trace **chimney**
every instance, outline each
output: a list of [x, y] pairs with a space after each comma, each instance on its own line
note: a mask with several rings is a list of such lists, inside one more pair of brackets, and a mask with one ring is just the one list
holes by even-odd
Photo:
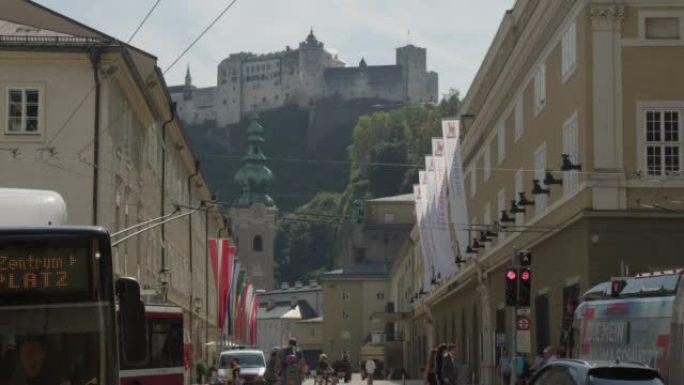
[[317, 287], [318, 285], [318, 284], [317, 280], [313, 279], [309, 281], [309, 286], [313, 288]]
[[302, 282], [298, 280], [299, 281], [295, 281], [295, 289], [301, 289], [302, 287]]
[[289, 289], [289, 285], [288, 282], [282, 282], [281, 284], [281, 288], [282, 290], [286, 290]]

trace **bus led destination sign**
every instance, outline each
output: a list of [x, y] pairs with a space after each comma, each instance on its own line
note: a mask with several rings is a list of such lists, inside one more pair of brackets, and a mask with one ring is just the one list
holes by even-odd
[[65, 250], [54, 249], [48, 250], [40, 250], [39, 255], [22, 253], [18, 254], [16, 248], [12, 254], [5, 252], [9, 250], [0, 250], [0, 293], [53, 290], [60, 291], [82, 291], [88, 289], [88, 272], [87, 259], [82, 251], [79, 256], [72, 248]]

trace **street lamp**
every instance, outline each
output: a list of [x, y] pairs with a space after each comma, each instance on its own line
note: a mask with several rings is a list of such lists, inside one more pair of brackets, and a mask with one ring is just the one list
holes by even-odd
[[164, 303], [167, 302], [168, 288], [168, 287], [170, 280], [171, 273], [169, 269], [165, 267], [158, 272], [159, 279], [161, 286], [161, 291], [162, 299]]

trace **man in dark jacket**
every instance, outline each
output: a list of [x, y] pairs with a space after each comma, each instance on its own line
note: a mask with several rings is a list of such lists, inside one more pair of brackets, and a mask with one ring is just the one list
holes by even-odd
[[448, 344], [447, 350], [442, 359], [442, 363], [441, 372], [444, 384], [449, 385], [457, 385], [458, 381], [458, 366], [456, 354], [456, 344]]

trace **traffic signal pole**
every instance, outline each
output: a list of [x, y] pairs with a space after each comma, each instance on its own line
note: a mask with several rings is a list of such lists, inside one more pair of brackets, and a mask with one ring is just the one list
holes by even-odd
[[512, 337], [511, 341], [510, 358], [511, 373], [510, 380], [510, 385], [515, 385], [517, 381], [517, 365], [516, 361], [517, 355], [517, 307], [518, 309], [517, 300], [519, 297], [519, 278], [517, 275], [519, 268], [517, 264], [517, 255], [518, 251], [515, 247], [512, 254], [512, 266], [516, 271], [515, 287], [516, 293], [516, 302], [514, 306], [511, 306], [512, 312], [511, 319]]

